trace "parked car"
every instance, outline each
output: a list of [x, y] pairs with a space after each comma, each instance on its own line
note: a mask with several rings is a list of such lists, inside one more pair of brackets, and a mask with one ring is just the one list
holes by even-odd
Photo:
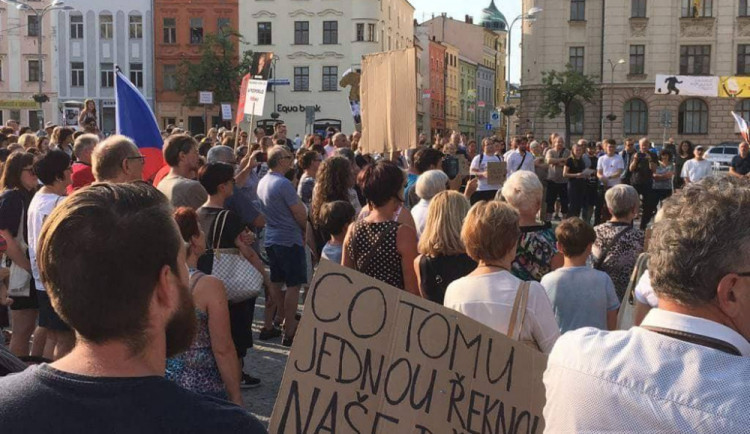
[[714, 168], [723, 171], [728, 171], [732, 160], [739, 152], [738, 148], [739, 142], [723, 142], [718, 145], [709, 147], [706, 152], [705, 158], [714, 163]]

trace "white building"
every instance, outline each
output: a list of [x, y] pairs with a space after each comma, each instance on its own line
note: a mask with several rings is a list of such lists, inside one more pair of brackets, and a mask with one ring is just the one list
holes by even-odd
[[[141, 91], [153, 108], [153, 27], [152, 6], [150, 0], [130, 0], [126, 2], [114, 0], [67, 0], [66, 3], [76, 10], [57, 13], [58, 30], [57, 37], [56, 69], [58, 78], [60, 106], [72, 101], [81, 102], [86, 99], [92, 99], [96, 102], [99, 127], [106, 135], [115, 131], [115, 87], [114, 72], [116, 64]], [[60, 120], [72, 123], [71, 114], [63, 114]]]
[[289, 79], [290, 86], [277, 86], [266, 97], [264, 116], [258, 122], [260, 126], [272, 124], [271, 113], [276, 111], [287, 125], [290, 134], [305, 135], [306, 115], [302, 109], [307, 106], [315, 106], [316, 131], [332, 125], [348, 133], [355, 129], [348, 97], [350, 91], [339, 86], [342, 74], [349, 69], [361, 69], [361, 56], [372, 53], [405, 48], [413, 46], [414, 30], [413, 19], [414, 7], [405, 0], [356, 1], [348, 0], [311, 0], [302, 2], [285, 0], [241, 1], [239, 7], [239, 29], [245, 40], [239, 49], [275, 53], [275, 79]]

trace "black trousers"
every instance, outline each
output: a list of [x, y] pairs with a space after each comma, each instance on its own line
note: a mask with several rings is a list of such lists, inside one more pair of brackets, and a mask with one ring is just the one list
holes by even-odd
[[547, 181], [547, 194], [546, 201], [548, 214], [554, 213], [554, 205], [559, 196], [561, 204], [561, 210], [564, 216], [568, 213], [569, 207], [568, 192], [567, 183], [556, 183], [552, 181]]
[[581, 182], [575, 182], [571, 180], [568, 184], [569, 211], [567, 214], [568, 217], [581, 217], [581, 212], [586, 205], [586, 198], [587, 194], [585, 181]]
[[655, 214], [658, 203], [653, 193], [653, 190], [651, 184], [637, 184], [633, 186], [642, 198], [642, 213], [640, 226], [641, 230], [645, 230], [648, 224]]
[[473, 193], [470, 199], [471, 206], [478, 202], [483, 201], [490, 201], [495, 199], [498, 190], [489, 190], [487, 191], [477, 191]]

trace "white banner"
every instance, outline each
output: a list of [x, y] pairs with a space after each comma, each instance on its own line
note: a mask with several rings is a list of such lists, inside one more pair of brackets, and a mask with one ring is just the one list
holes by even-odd
[[719, 85], [719, 76], [693, 76], [671, 75], [656, 74], [655, 91], [656, 94], [665, 95], [701, 96], [706, 97], [718, 97]]
[[232, 120], [232, 113], [231, 104], [226, 103], [222, 103], [221, 106], [222, 116], [222, 120]]
[[267, 86], [267, 81], [263, 80], [248, 80], [244, 110], [244, 113], [252, 115], [261, 116], [263, 115], [263, 111]]
[[200, 92], [199, 93], [199, 103], [209, 105], [213, 104], [213, 92], [207, 91], [202, 91]]

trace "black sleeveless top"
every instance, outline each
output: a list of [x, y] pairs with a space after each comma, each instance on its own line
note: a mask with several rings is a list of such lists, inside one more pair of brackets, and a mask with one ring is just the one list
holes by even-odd
[[[400, 289], [404, 289], [402, 257], [397, 248], [397, 231], [399, 223], [392, 221], [372, 223], [360, 220], [354, 223], [349, 245], [346, 252], [356, 265], [356, 270], [369, 276]], [[376, 249], [370, 260], [366, 261], [368, 254], [373, 248]], [[382, 241], [378, 241], [382, 236]]]
[[444, 296], [447, 288], [450, 283], [471, 273], [477, 267], [477, 263], [466, 254], [461, 254], [457, 255], [451, 255], [432, 257], [425, 255], [421, 256], [419, 265], [420, 281], [420, 289], [427, 299], [442, 305], [444, 300]]

